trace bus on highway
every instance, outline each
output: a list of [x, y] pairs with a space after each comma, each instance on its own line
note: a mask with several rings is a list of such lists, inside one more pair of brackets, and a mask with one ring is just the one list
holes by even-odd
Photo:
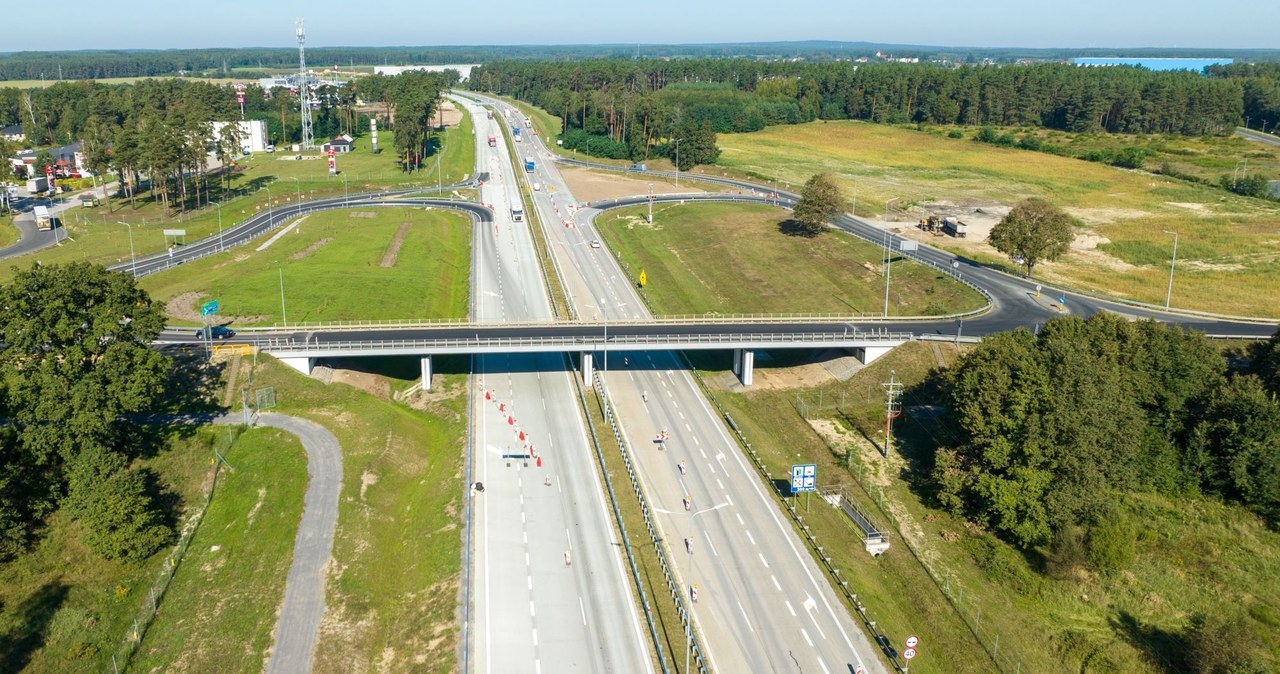
[[511, 217], [514, 222], [521, 222], [524, 220], [523, 211], [523, 207], [521, 199], [517, 196], [511, 200]]

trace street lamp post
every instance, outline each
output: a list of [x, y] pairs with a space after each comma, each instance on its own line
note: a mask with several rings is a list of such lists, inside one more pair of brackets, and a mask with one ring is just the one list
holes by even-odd
[[128, 233], [130, 246], [131, 262], [131, 273], [136, 279], [136, 259], [132, 235], [132, 228], [131, 224], [123, 221], [118, 221], [118, 224], [125, 225], [128, 229]]
[[890, 286], [892, 259], [893, 255], [892, 250], [892, 237], [886, 230], [885, 235], [885, 249], [886, 261], [885, 278], [884, 317], [887, 318], [888, 314], [890, 290]]
[[1166, 310], [1169, 310], [1171, 302], [1171, 295], [1173, 284], [1176, 261], [1176, 257], [1178, 241], [1178, 235], [1177, 231], [1161, 230], [1165, 233], [1173, 234], [1174, 240], [1172, 252], [1169, 278], [1166, 297]]
[[282, 267], [278, 267], [280, 292], [282, 308], [282, 325], [287, 328], [287, 316], [283, 280], [283, 271]]
[[300, 187], [300, 180], [296, 177], [291, 176], [290, 179], [294, 180], [296, 184], [297, 192], [297, 199], [300, 204], [302, 200], [302, 197]]
[[680, 173], [679, 162], [679, 144], [682, 139], [675, 139], [675, 155], [676, 159], [675, 164], [676, 179], [676, 183], [677, 189], [679, 186]]
[[[689, 667], [692, 646], [692, 633], [693, 611], [692, 589], [694, 584], [692, 578], [693, 574], [692, 561], [692, 547], [690, 543], [694, 536], [694, 520], [700, 515], [717, 510], [730, 504], [725, 502], [701, 510], [689, 512], [688, 521], [690, 540], [686, 544], [687, 567], [689, 572], [689, 586], [684, 589], [690, 598], [689, 607], [689, 618], [686, 622], [686, 655], [684, 673], [690, 672]], [[655, 508], [654, 510], [667, 514], [677, 514], [673, 512]]]
[[268, 203], [267, 205], [268, 211], [269, 229], [273, 228], [273, 221], [272, 206], [273, 198], [272, 193], [268, 185], [264, 185], [264, 189], [268, 192]]
[[604, 402], [606, 421], [611, 418], [611, 406], [607, 388], [608, 364], [608, 341], [607, 330], [608, 326], [607, 313], [605, 310], [605, 304], [603, 300], [597, 299], [597, 305], [604, 322], [603, 355], [603, 367], [604, 375], [602, 379], [602, 386], [604, 397]]
[[221, 202], [212, 202], [218, 208], [218, 238], [219, 244], [218, 249], [220, 253], [224, 250], [223, 233], [222, 225], [221, 206]]

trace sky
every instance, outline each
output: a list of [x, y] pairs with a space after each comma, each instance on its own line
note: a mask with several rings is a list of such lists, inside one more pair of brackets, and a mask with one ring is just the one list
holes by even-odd
[[1269, 0], [963, 0], [642, 0], [633, 3], [586, 0], [449, 2], [438, 0], [305, 0], [221, 0], [217, 2], [65, 0], [52, 11], [44, 3], [8, 0], [0, 15], [9, 27], [0, 43], [0, 51], [124, 48], [294, 47], [294, 19], [305, 18], [308, 46], [343, 46], [648, 43], [656, 44], [812, 40], [829, 40], [948, 46], [1013, 47], [1116, 47], [1278, 48], [1276, 26], [1280, 24], [1280, 2]]

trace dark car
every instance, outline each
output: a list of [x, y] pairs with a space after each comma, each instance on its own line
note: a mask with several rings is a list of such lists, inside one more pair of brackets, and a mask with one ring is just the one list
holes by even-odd
[[196, 337], [202, 339], [225, 339], [234, 337], [236, 333], [232, 330], [224, 326], [210, 326], [198, 329], [195, 333]]

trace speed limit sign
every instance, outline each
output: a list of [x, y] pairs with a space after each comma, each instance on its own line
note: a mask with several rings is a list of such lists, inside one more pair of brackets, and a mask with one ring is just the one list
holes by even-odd
[[914, 649], [919, 644], [919, 640], [917, 636], [913, 635], [905, 639], [905, 644], [907, 648]]
[[910, 660], [914, 658], [917, 654], [916, 649], [912, 648], [908, 648], [902, 652], [902, 657], [906, 660]]

